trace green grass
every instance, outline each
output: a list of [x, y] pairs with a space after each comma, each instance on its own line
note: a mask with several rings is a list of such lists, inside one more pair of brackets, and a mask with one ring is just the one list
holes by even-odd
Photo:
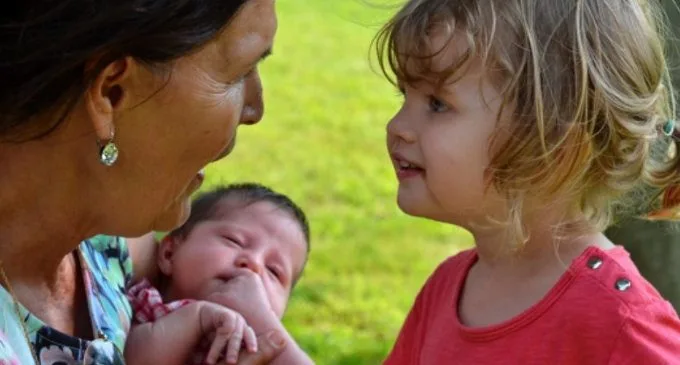
[[392, 86], [369, 67], [369, 44], [381, 21], [390, 16], [390, 10], [372, 8], [357, 0], [320, 1], [278, 0], [279, 26], [273, 57], [263, 63], [262, 72], [266, 101], [266, 116], [260, 125], [240, 129], [237, 148], [230, 157], [209, 169], [208, 184], [248, 181], [257, 181], [289, 195], [305, 209], [310, 218], [313, 236], [310, 260], [303, 278], [294, 293], [284, 322], [303, 348], [320, 364], [379, 364], [388, 352], [420, 286], [440, 261], [472, 242], [468, 234], [452, 227], [406, 216], [398, 210], [395, 201], [396, 181], [385, 150], [385, 125], [398, 106], [399, 100]]

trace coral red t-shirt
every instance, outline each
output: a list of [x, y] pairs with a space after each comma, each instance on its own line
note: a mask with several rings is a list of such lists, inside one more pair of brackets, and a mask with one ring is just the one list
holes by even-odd
[[619, 247], [606, 251], [591, 246], [573, 262], [557, 283], [542, 300], [520, 315], [501, 324], [483, 328], [469, 328], [460, 323], [457, 315], [458, 299], [469, 269], [478, 258], [474, 250], [465, 251], [443, 262], [421, 290], [403, 326], [393, 350], [384, 365], [504, 364], [539, 365], [595, 365], [612, 364], [649, 365], [680, 364], [680, 321], [675, 311], [639, 273], [625, 250]]

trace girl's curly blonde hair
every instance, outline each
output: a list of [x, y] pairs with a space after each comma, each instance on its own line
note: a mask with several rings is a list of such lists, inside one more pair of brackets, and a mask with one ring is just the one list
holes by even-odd
[[[509, 140], [492, 140], [491, 181], [493, 187], [507, 196], [509, 204], [508, 222], [522, 241], [526, 239], [522, 226], [523, 206], [527, 196], [537, 199], [566, 199], [574, 211], [584, 216], [592, 227], [602, 231], [610, 222], [614, 203], [641, 184], [664, 188], [676, 180], [680, 163], [677, 154], [652, 154], [652, 146], [671, 144], [669, 134], [675, 112], [671, 82], [665, 56], [663, 14], [655, 0], [410, 0], [380, 31], [374, 41], [381, 69], [392, 82], [410, 83], [432, 77], [443, 82], [462, 71], [472, 57], [481, 58], [487, 68], [499, 75], [498, 86], [503, 96], [503, 107], [513, 115]], [[468, 49], [444, 71], [433, 71], [431, 61], [441, 50], [428, 50], [429, 36], [435, 28], [446, 32], [449, 37], [462, 35], [467, 41]]]

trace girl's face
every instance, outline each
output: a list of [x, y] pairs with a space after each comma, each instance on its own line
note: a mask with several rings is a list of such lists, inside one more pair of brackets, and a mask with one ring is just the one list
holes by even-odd
[[[467, 73], [454, 83], [446, 83], [439, 89], [434, 83], [423, 81], [413, 85], [401, 84], [405, 99], [401, 108], [387, 125], [387, 146], [399, 181], [398, 202], [401, 209], [408, 214], [456, 224], [468, 228], [476, 222], [483, 222], [487, 217], [496, 215], [503, 202], [493, 188], [488, 186], [491, 138], [496, 130], [498, 114], [502, 100], [500, 93], [494, 88], [481, 65], [481, 61], [472, 59], [470, 67], [461, 69]], [[438, 49], [444, 44], [446, 49], [432, 60], [434, 71], [441, 70], [456, 61], [456, 57], [465, 49], [465, 40], [459, 37], [448, 42], [448, 38], [434, 34], [431, 39], [432, 49]]]

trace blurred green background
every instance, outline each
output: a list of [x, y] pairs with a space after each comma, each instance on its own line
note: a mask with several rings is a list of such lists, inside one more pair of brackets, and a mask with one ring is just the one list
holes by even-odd
[[273, 54], [261, 67], [266, 103], [265, 117], [260, 125], [240, 128], [236, 149], [230, 157], [209, 168], [206, 188], [218, 183], [253, 181], [265, 184], [290, 196], [300, 204], [309, 216], [313, 235], [311, 256], [305, 274], [295, 290], [284, 323], [304, 349], [320, 364], [379, 364], [387, 354], [419, 289], [427, 277], [444, 258], [471, 244], [470, 235], [452, 227], [406, 216], [398, 210], [395, 201], [397, 183], [385, 149], [385, 125], [398, 108], [400, 98], [392, 86], [369, 65], [369, 45], [380, 24], [394, 12], [395, 8], [377, 7], [362, 0], [277, 0], [279, 27]]

